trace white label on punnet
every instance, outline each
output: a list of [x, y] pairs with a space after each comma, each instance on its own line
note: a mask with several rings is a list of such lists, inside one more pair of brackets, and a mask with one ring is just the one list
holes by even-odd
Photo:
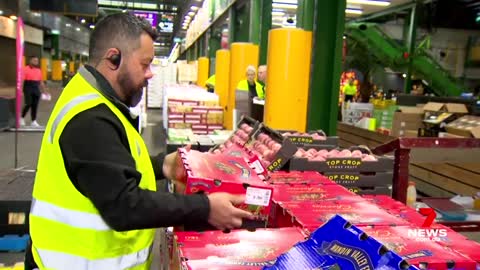
[[247, 187], [245, 204], [246, 203], [247, 204], [253, 205], [268, 206], [270, 201], [271, 194], [271, 190], [270, 189], [266, 189], [251, 187]]

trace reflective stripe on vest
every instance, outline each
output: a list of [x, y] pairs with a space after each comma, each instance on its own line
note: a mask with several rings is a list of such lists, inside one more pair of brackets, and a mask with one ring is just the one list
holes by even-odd
[[152, 245], [137, 252], [117, 257], [111, 258], [92, 260], [70, 254], [54, 251], [35, 248], [41, 259], [47, 269], [57, 269], [80, 270], [108, 270], [127, 269], [146, 263], [152, 248]]
[[51, 129], [50, 135], [49, 139], [50, 143], [53, 143], [55, 132], [59, 124], [65, 115], [73, 108], [77, 105], [84, 102], [95, 99], [100, 97], [100, 95], [98, 94], [89, 94], [85, 95], [79, 96], [73, 99], [65, 105], [57, 115], [53, 122]]
[[57, 206], [56, 205], [33, 198], [32, 200], [31, 215], [55, 221], [61, 223], [66, 224], [73, 227], [83, 229], [93, 229], [98, 231], [102, 231], [111, 230], [111, 229], [104, 221], [100, 215], [73, 210], [68, 209]]

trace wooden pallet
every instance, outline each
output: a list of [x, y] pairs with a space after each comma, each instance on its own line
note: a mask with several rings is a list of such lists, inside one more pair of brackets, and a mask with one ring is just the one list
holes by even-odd
[[[450, 197], [458, 194], [470, 196], [480, 190], [480, 161], [478, 152], [454, 149], [446, 151], [442, 154], [442, 150], [415, 150], [411, 152], [411, 157], [414, 161], [409, 164], [409, 180], [416, 182], [418, 191], [428, 196], [437, 197]], [[340, 138], [339, 145], [343, 147], [348, 147], [361, 144], [373, 148], [395, 139], [395, 137], [385, 135], [341, 123], [338, 123], [337, 129], [337, 133]], [[457, 152], [454, 156], [462, 155], [462, 160], [478, 161], [476, 162], [444, 162], [443, 160], [451, 159], [450, 152]]]

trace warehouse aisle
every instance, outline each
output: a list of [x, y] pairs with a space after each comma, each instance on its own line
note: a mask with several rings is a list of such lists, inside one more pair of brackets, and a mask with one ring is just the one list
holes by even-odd
[[[0, 152], [0, 185], [3, 189], [0, 192], [0, 200], [10, 200], [14, 199], [27, 200], [31, 199], [31, 193], [33, 181], [33, 174], [28, 172], [35, 169], [37, 165], [38, 154], [41, 142], [43, 136], [43, 132], [27, 132], [19, 133], [19, 145], [18, 153], [19, 167], [27, 171], [13, 181], [11, 176], [12, 172], [7, 170], [14, 169], [14, 146], [15, 134], [12, 132], [0, 132], [0, 145], [2, 149]], [[143, 136], [151, 154], [153, 155], [165, 150], [165, 133], [162, 127], [162, 110], [149, 110], [147, 118], [148, 122], [147, 126], [143, 131]], [[50, 92], [52, 95], [52, 101], [42, 101], [39, 108], [38, 117], [38, 122], [44, 126], [47, 122], [50, 114], [61, 92], [61, 88], [59, 84], [49, 84]], [[24, 257], [24, 253], [0, 252], [0, 264], [11, 265], [17, 262], [23, 262]], [[154, 261], [151, 269], [159, 270], [159, 233], [154, 246]], [[29, 115], [26, 119], [27, 124], [30, 124]], [[3, 187], [8, 185], [8, 189]]]

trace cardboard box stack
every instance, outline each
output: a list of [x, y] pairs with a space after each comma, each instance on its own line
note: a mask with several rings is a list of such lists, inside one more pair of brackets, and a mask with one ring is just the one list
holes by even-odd
[[151, 69], [154, 76], [149, 81], [147, 89], [147, 108], [163, 108], [164, 88], [168, 85], [173, 85], [177, 83], [177, 68], [176, 64], [165, 61], [155, 58], [151, 65]]
[[181, 60], [177, 61], [177, 79], [178, 83], [185, 83], [196, 82], [198, 77], [198, 73], [197, 75], [198, 70], [197, 65], [197, 61], [190, 62], [184, 61], [179, 61]]
[[390, 195], [392, 191], [393, 175], [393, 171], [394, 165], [392, 157], [380, 156], [372, 155], [369, 149], [362, 147], [353, 147], [349, 149], [318, 150], [314, 148], [306, 149], [299, 149], [293, 158], [289, 162], [289, 169], [299, 171], [314, 171], [319, 172], [328, 177], [335, 182], [346, 187], [351, 191], [361, 194], [381, 194]]
[[223, 108], [220, 107], [218, 97], [216, 94], [206, 92], [203, 88], [191, 85], [187, 86], [180, 86], [179, 85], [167, 87], [165, 102], [164, 119], [167, 119], [165, 128], [188, 129], [192, 129], [194, 134], [211, 134], [216, 130], [223, 130]]
[[424, 111], [420, 108], [414, 107], [399, 107], [395, 113], [394, 111], [392, 131], [391, 135], [398, 137], [417, 137], [418, 129], [423, 128]]
[[480, 117], [476, 116], [474, 116], [466, 115], [448, 124], [447, 123], [446, 129], [448, 133], [458, 136], [462, 137], [471, 138], [480, 138]]

